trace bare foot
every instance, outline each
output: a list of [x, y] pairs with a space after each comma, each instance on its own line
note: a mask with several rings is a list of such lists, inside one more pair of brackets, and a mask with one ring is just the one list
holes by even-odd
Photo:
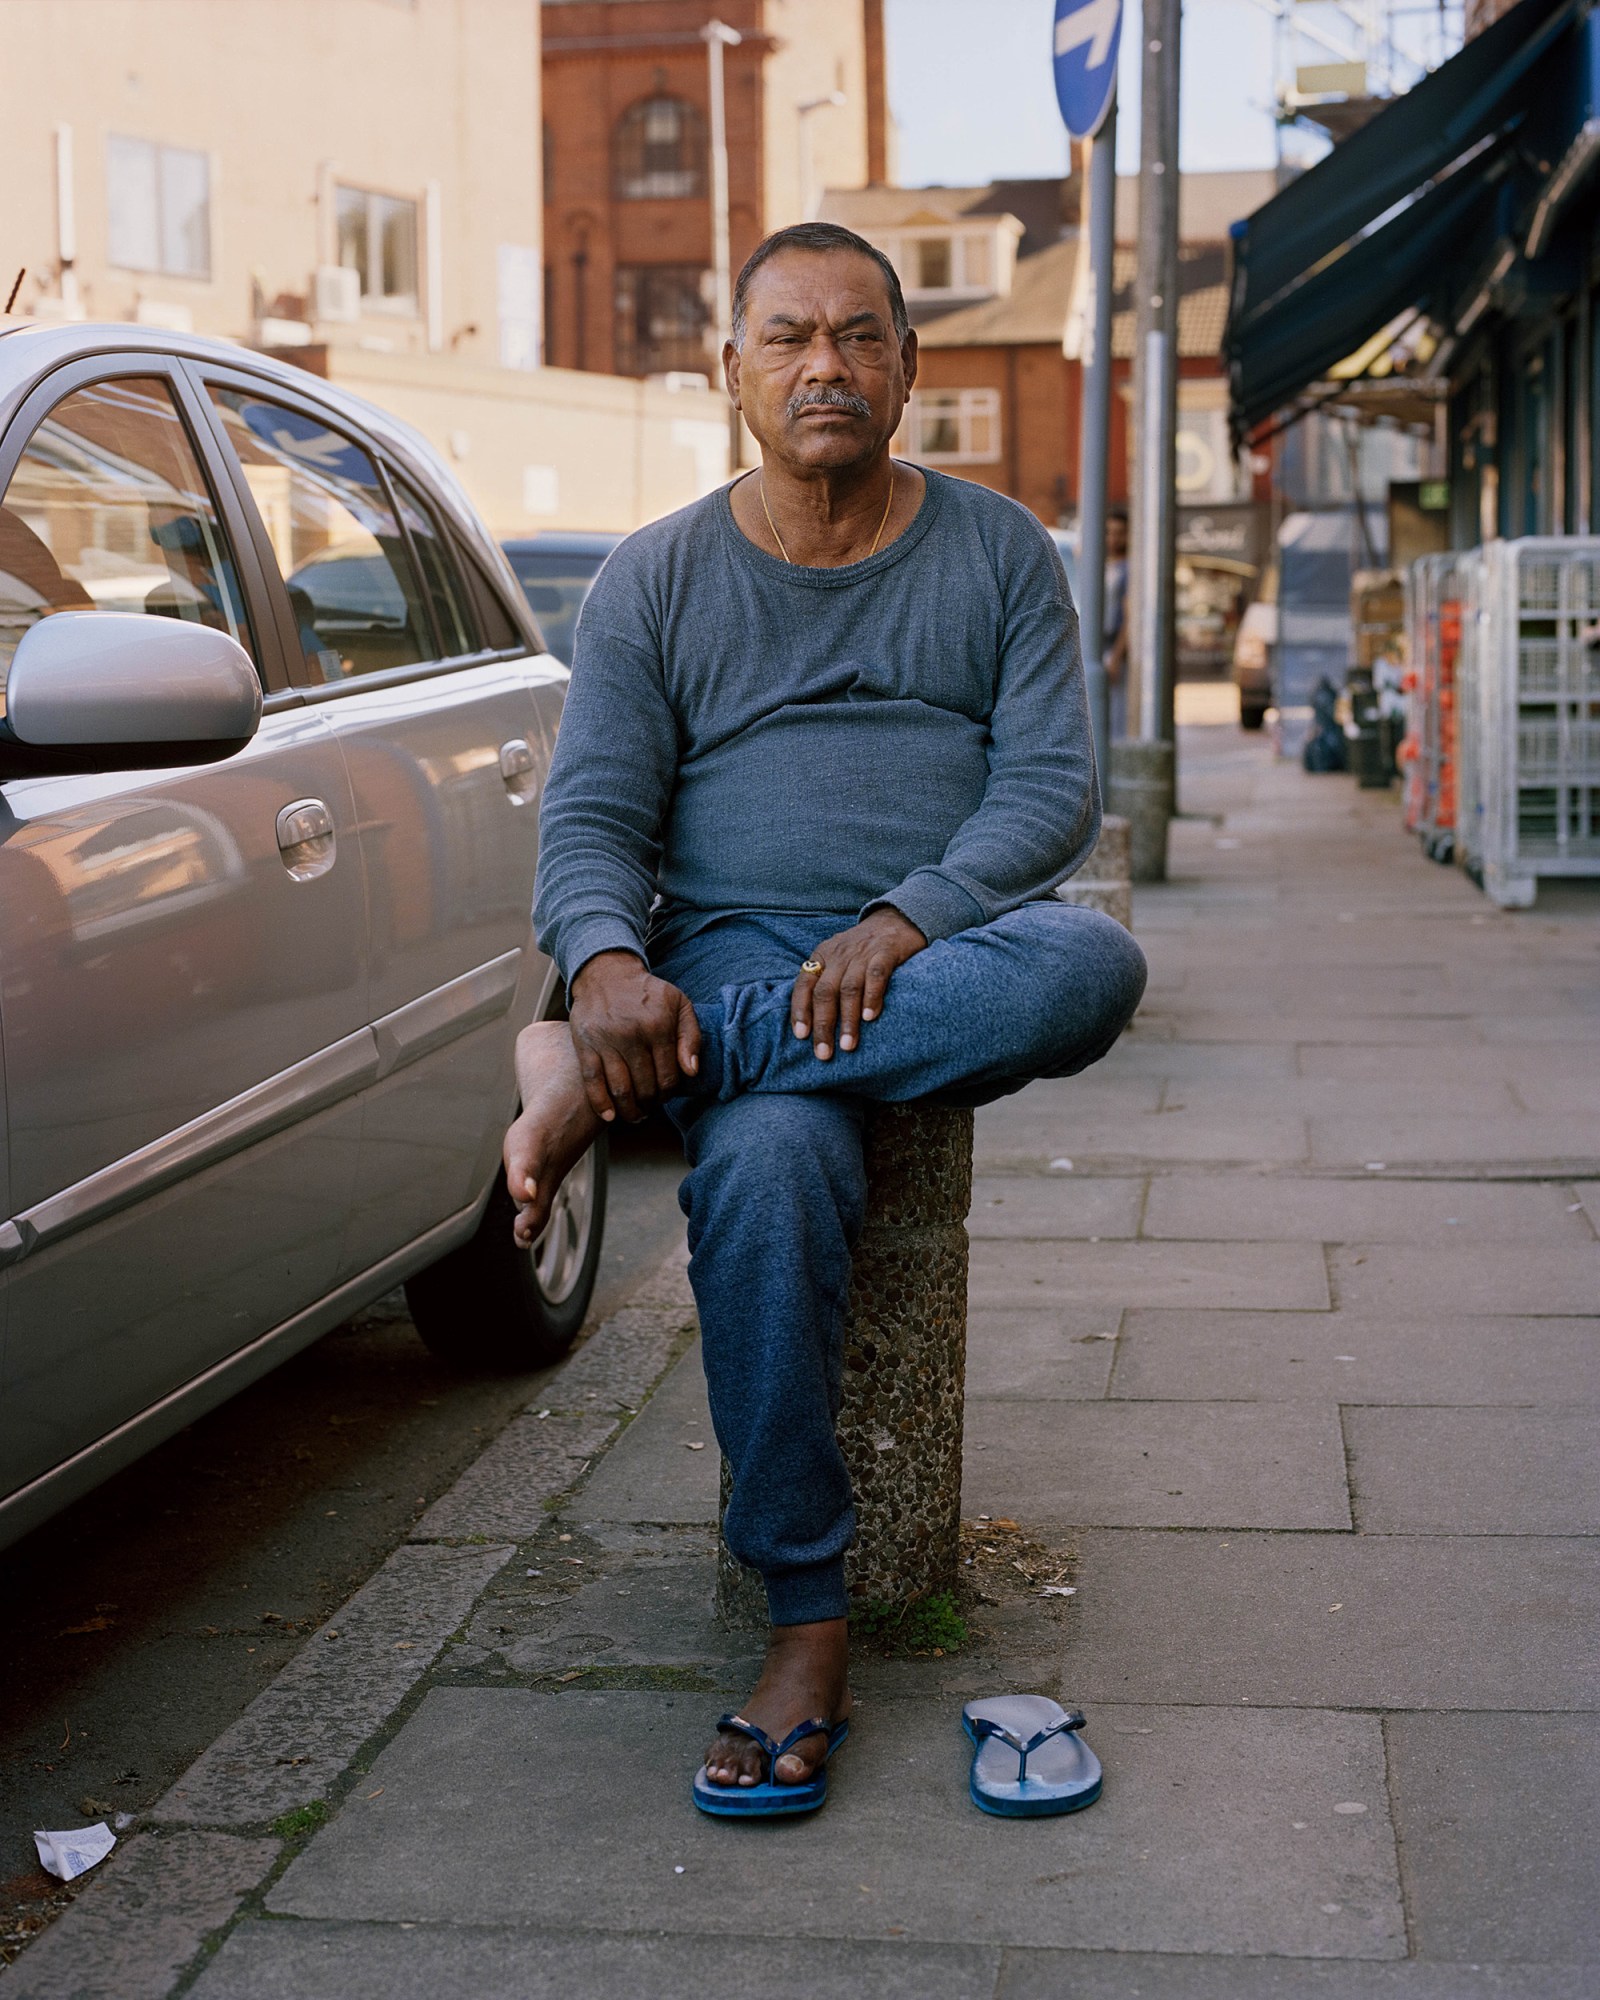
[[[779, 1741], [801, 1723], [814, 1717], [836, 1723], [848, 1717], [852, 1704], [848, 1684], [847, 1620], [841, 1619], [771, 1628], [763, 1675], [740, 1716]], [[752, 1787], [766, 1777], [766, 1755], [754, 1741], [735, 1732], [720, 1733], [706, 1753], [706, 1771], [711, 1783]], [[811, 1777], [822, 1761], [828, 1744], [825, 1735], [815, 1734], [804, 1738], [776, 1763], [773, 1777], [779, 1783], [799, 1783]]]
[[530, 1249], [548, 1221], [552, 1202], [563, 1181], [601, 1130], [601, 1123], [588, 1102], [568, 1025], [564, 1022], [533, 1023], [520, 1033], [516, 1047], [516, 1068], [523, 1109], [506, 1134], [503, 1153], [508, 1188], [518, 1209], [514, 1232], [518, 1246]]

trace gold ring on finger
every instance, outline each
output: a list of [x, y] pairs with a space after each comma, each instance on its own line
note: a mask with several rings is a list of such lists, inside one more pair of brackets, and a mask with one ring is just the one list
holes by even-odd
[[823, 962], [815, 958], [808, 958], [803, 963], [801, 969], [804, 974], [818, 974], [824, 970]]

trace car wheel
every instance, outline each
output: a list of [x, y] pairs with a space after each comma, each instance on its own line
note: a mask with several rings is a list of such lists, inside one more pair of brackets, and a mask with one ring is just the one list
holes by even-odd
[[512, 1234], [515, 1207], [500, 1175], [473, 1239], [405, 1283], [407, 1301], [420, 1337], [440, 1357], [461, 1366], [517, 1371], [549, 1366], [567, 1354], [582, 1326], [593, 1294], [604, 1232], [608, 1175], [607, 1143], [603, 1134], [573, 1169], [558, 1192], [547, 1227], [530, 1251], [518, 1248]]
[[1264, 727], [1268, 704], [1257, 704], [1241, 702], [1240, 715], [1240, 725], [1243, 730], [1258, 731]]

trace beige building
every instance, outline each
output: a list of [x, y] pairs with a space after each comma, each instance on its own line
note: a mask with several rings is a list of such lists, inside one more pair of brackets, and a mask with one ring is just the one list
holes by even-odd
[[414, 421], [445, 451], [497, 530], [555, 526], [628, 527], [694, 497], [725, 474], [727, 422], [710, 400], [541, 367], [543, 291], [540, 7], [532, 0], [7, 0], [0, 7], [0, 117], [8, 139], [4, 295], [24, 270], [13, 310], [39, 317], [130, 321], [183, 328], [282, 352]]

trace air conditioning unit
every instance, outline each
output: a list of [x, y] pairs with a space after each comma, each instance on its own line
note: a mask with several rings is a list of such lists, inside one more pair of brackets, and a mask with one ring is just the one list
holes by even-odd
[[361, 310], [361, 279], [357, 270], [340, 266], [318, 266], [313, 274], [313, 317], [316, 321], [339, 323], [354, 323], [359, 319]]

